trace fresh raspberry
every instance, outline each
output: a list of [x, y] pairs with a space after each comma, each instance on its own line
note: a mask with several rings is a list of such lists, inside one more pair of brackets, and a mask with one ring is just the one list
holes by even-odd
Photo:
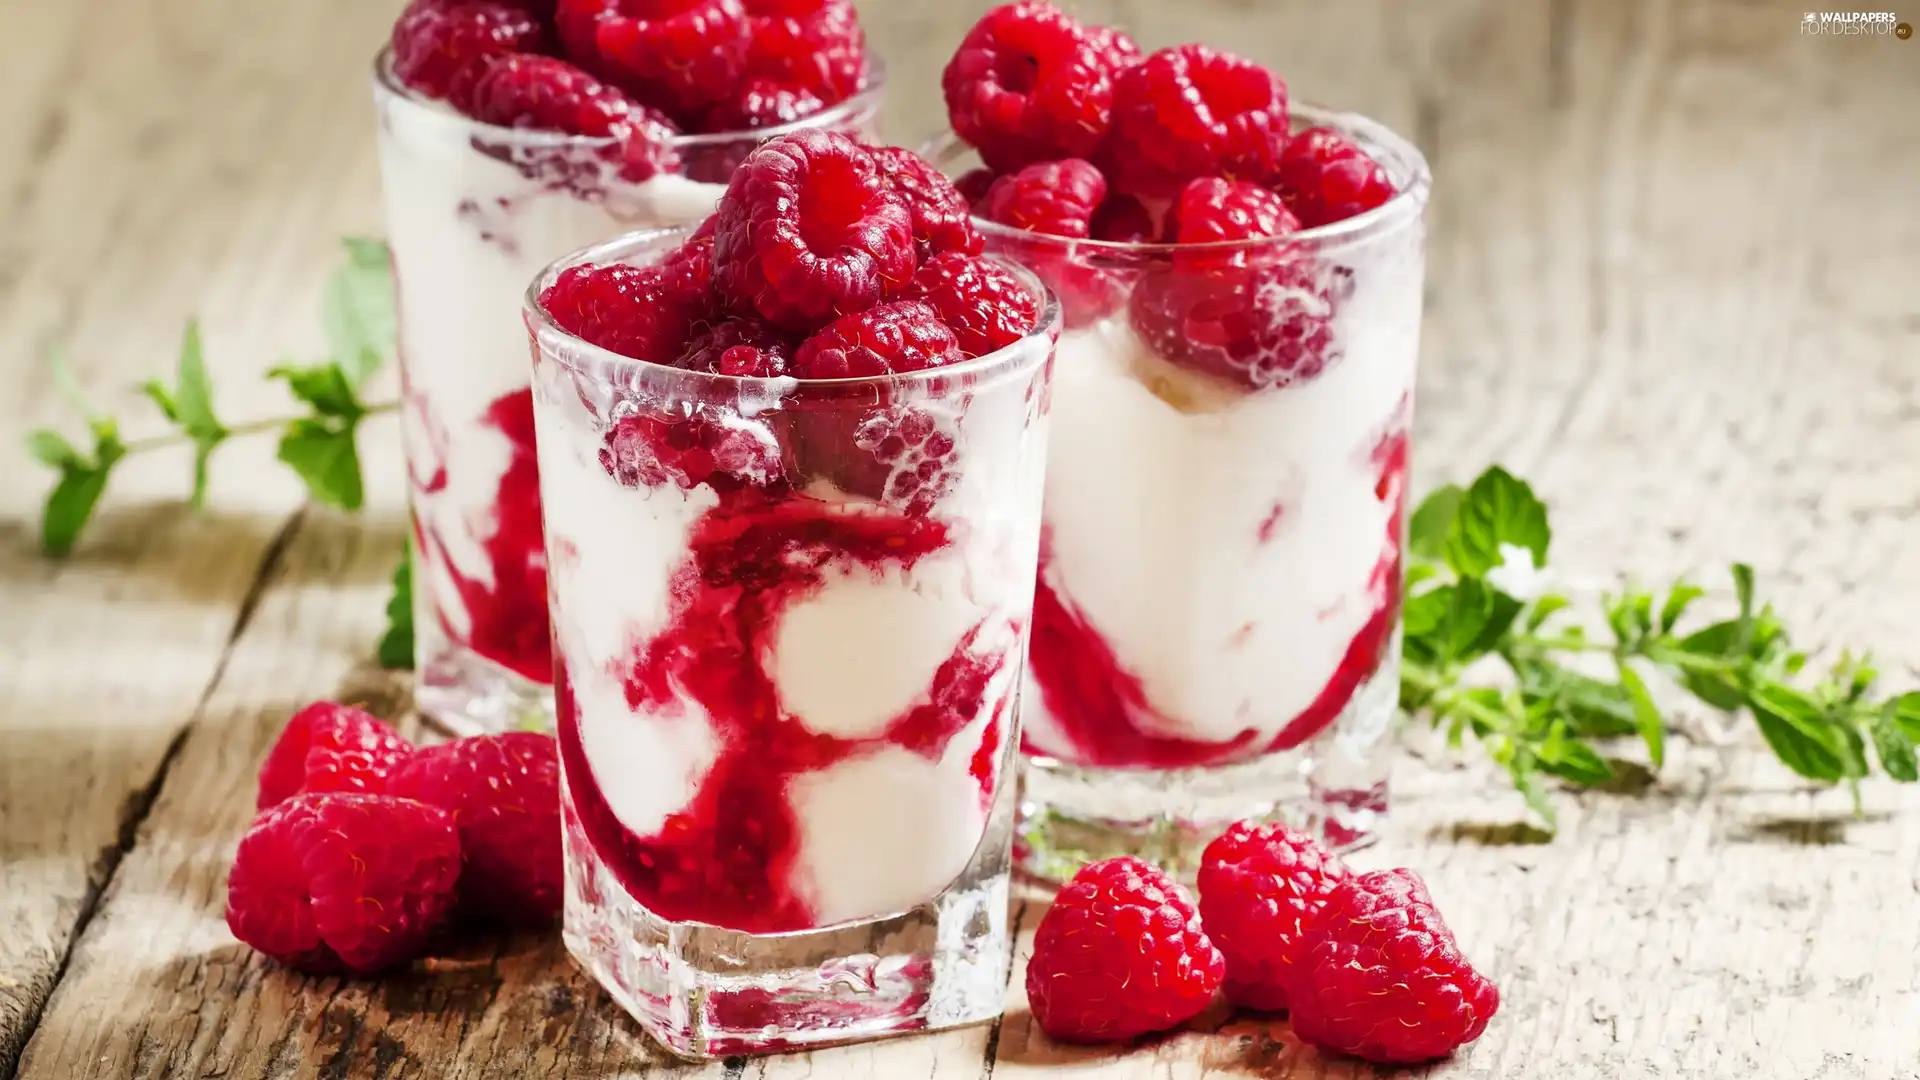
[[1395, 192], [1384, 168], [1343, 135], [1328, 128], [1312, 128], [1290, 138], [1279, 159], [1278, 181], [1282, 195], [1302, 223], [1311, 228], [1346, 219], [1384, 204]]
[[1349, 872], [1343, 862], [1310, 837], [1279, 824], [1261, 825], [1241, 821], [1206, 846], [1198, 875], [1200, 910], [1208, 932], [1226, 959], [1225, 996], [1237, 1005], [1264, 1010], [1282, 1010], [1287, 1006], [1286, 987], [1304, 943], [1305, 928]]
[[464, 863], [458, 887], [460, 910], [477, 921], [528, 927], [544, 926], [559, 915], [563, 891], [557, 745], [552, 736], [526, 731], [465, 738], [419, 750], [390, 780], [389, 793], [446, 810], [457, 827]]
[[942, 84], [951, 124], [958, 136], [978, 150], [983, 161], [997, 170], [1008, 171], [1042, 160], [1090, 156], [1106, 135], [1113, 115], [1115, 75], [1138, 54], [1125, 51], [1131, 41], [1107, 31], [1096, 38], [1080, 23], [1043, 0], [1023, 0], [988, 11], [962, 41], [944, 71]]
[[1115, 1042], [1174, 1027], [1204, 1010], [1221, 982], [1225, 961], [1209, 940], [1187, 891], [1160, 870], [1129, 855], [1088, 864], [1059, 892], [1037, 929], [1025, 983], [1033, 1016], [1049, 1037], [1066, 1042]]
[[672, 298], [695, 312], [702, 311], [713, 303], [713, 218], [709, 215], [686, 241], [663, 256], [659, 264], [665, 274], [664, 286]]
[[1298, 230], [1299, 223], [1278, 194], [1256, 184], [1210, 177], [1195, 179], [1186, 185], [1172, 210], [1173, 241], [1182, 244], [1199, 244], [1278, 236]]
[[1115, 187], [1143, 197], [1174, 197], [1190, 179], [1209, 176], [1267, 184], [1274, 178], [1288, 130], [1286, 85], [1270, 71], [1250, 61], [1194, 43], [1161, 50], [1119, 76], [1114, 90], [1113, 135], [1106, 150], [1113, 163]]
[[1110, 71], [1116, 76], [1122, 71], [1141, 62], [1143, 55], [1137, 43], [1127, 34], [1118, 28], [1096, 25], [1086, 26], [1087, 38], [1097, 51], [1107, 62]]
[[1479, 1037], [1500, 1005], [1496, 986], [1472, 969], [1431, 900], [1422, 879], [1408, 869], [1357, 874], [1335, 889], [1309, 925], [1288, 992], [1293, 1031], [1308, 1044], [1380, 1063], [1414, 1063], [1440, 1057]]
[[734, 318], [721, 321], [698, 333], [689, 342], [679, 365], [692, 370], [734, 376], [770, 378], [786, 374], [795, 348], [791, 338], [764, 322], [747, 318]]
[[983, 239], [971, 223], [971, 204], [955, 187], [949, 179], [912, 151], [898, 147], [878, 147], [872, 151], [880, 170], [909, 208], [919, 258], [923, 261], [942, 251], [977, 255], [983, 248]]
[[[822, 110], [828, 104], [811, 91], [756, 81], [748, 84], [739, 93], [708, 110], [699, 125], [706, 131], [717, 132], [749, 131], [792, 123]], [[725, 182], [726, 176], [716, 171], [708, 182]]]
[[389, 778], [415, 749], [387, 723], [357, 708], [323, 701], [310, 704], [292, 715], [260, 768], [257, 807], [263, 809], [301, 793], [346, 792], [384, 793]]
[[981, 256], [948, 251], [923, 262], [914, 280], [913, 296], [927, 302], [952, 332], [963, 355], [969, 358], [988, 354], [1017, 342], [1034, 328], [1038, 315], [1038, 300], [1013, 272], [1001, 263]]
[[540, 296], [540, 305], [558, 325], [591, 344], [634, 359], [670, 365], [679, 357], [688, 335], [688, 311], [668, 265], [642, 267], [614, 264], [601, 266], [575, 266], [564, 270]]
[[1126, 243], [1146, 243], [1156, 239], [1152, 216], [1140, 201], [1128, 195], [1111, 192], [1095, 212], [1090, 224], [1090, 235], [1097, 240]]
[[1093, 216], [1107, 194], [1107, 184], [1099, 169], [1085, 160], [1071, 158], [1029, 165], [997, 180], [987, 195], [986, 218], [1026, 231], [1067, 238], [1088, 238]]
[[1177, 258], [1172, 268], [1161, 268], [1142, 276], [1128, 300], [1131, 323], [1143, 341], [1169, 362], [1219, 378], [1252, 392], [1301, 382], [1318, 375], [1339, 356], [1332, 325], [1336, 307], [1348, 282], [1335, 272], [1324, 273], [1313, 259], [1300, 252], [1266, 253], [1251, 266], [1225, 266], [1194, 273]]
[[801, 343], [792, 363], [792, 375], [804, 379], [835, 379], [868, 377], [915, 371], [954, 363], [963, 358], [954, 331], [948, 328], [931, 305], [921, 300], [903, 300], [878, 305], [834, 321]]
[[967, 202], [971, 207], [980, 208], [1000, 174], [991, 169], [983, 166], [970, 170], [954, 181], [955, 189]]
[[442, 0], [415, 0], [402, 13], [393, 27], [391, 39], [393, 73], [402, 83], [421, 93], [444, 99], [461, 112], [470, 111], [472, 87], [491, 61], [515, 53], [539, 53], [550, 49], [545, 25], [523, 6], [503, 0], [467, 0], [458, 4]]
[[744, 0], [750, 43], [745, 57], [743, 82], [767, 90], [797, 92], [809, 96], [823, 106], [841, 102], [859, 90], [867, 70], [865, 36], [851, 0]]
[[847, 135], [824, 131], [803, 131], [773, 138], [756, 149], [735, 172], [716, 212], [714, 263], [716, 284], [735, 301], [783, 329], [809, 333], [843, 313], [862, 311], [905, 290], [916, 265], [911, 212], [877, 165], [871, 152]]
[[781, 457], [778, 445], [763, 427], [728, 413], [696, 407], [677, 413], [651, 411], [622, 417], [607, 429], [598, 457], [605, 472], [625, 487], [659, 487], [669, 485], [688, 491], [705, 483], [722, 492], [771, 485], [780, 478]]
[[514, 55], [495, 61], [472, 87], [471, 113], [476, 120], [501, 126], [547, 130], [586, 136], [617, 138], [622, 177], [638, 183], [677, 166], [677, 158], [672, 143], [679, 131], [663, 113], [633, 101], [623, 93], [566, 61], [544, 56]]
[[692, 120], [733, 94], [741, 79], [750, 44], [748, 20], [740, 0], [559, 0], [555, 23], [569, 57], [645, 102], [657, 105], [682, 120]]
[[860, 486], [842, 488], [852, 493], [865, 494], [901, 508], [914, 517], [924, 516], [958, 481], [951, 468], [957, 446], [957, 433], [950, 417], [943, 422], [924, 410], [905, 406], [895, 406], [875, 411], [861, 422], [854, 435], [854, 446], [870, 455], [877, 467], [872, 487]]
[[459, 836], [452, 817], [439, 808], [404, 799], [378, 795], [329, 793], [300, 795], [265, 809], [241, 839], [228, 880], [227, 924], [236, 938], [283, 964], [308, 972], [370, 974], [417, 956], [454, 902], [461, 865]]

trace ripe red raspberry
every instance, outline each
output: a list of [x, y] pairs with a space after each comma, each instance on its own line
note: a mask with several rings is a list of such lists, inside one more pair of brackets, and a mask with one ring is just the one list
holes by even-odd
[[236, 938], [281, 963], [306, 972], [369, 974], [415, 957], [452, 906], [461, 864], [459, 837], [452, 817], [441, 809], [405, 799], [376, 795], [332, 793], [300, 795], [264, 810], [241, 840], [228, 879], [227, 923]]
[[915, 371], [955, 363], [963, 358], [954, 333], [943, 323], [933, 307], [921, 300], [902, 300], [878, 305], [834, 321], [801, 343], [792, 363], [792, 375], [804, 379], [837, 379], [867, 377]]
[[1068, 238], [1088, 238], [1092, 219], [1107, 193], [1107, 184], [1099, 169], [1085, 160], [1072, 158], [1029, 165], [996, 181], [987, 196], [986, 218], [1026, 231]]
[[1208, 932], [1226, 960], [1225, 996], [1237, 1005], [1264, 1010], [1281, 1010], [1287, 1007], [1286, 988], [1304, 944], [1305, 928], [1349, 872], [1344, 863], [1309, 837], [1279, 824], [1261, 825], [1243, 822], [1234, 825], [1205, 848], [1198, 876], [1200, 910]]
[[955, 189], [968, 203], [971, 207], [982, 208], [989, 191], [1000, 175], [990, 168], [982, 166], [972, 169], [954, 181]]
[[1469, 965], [1431, 900], [1423, 881], [1408, 869], [1357, 874], [1336, 888], [1309, 926], [1288, 992], [1292, 1029], [1304, 1041], [1319, 1048], [1349, 1054], [1377, 1063], [1413, 1063], [1441, 1057], [1480, 1036], [1499, 1005], [1498, 989]]
[[1038, 300], [1010, 269], [996, 261], [976, 255], [950, 252], [939, 254], [922, 264], [914, 280], [913, 296], [927, 302], [953, 333], [963, 356], [970, 358], [988, 354], [1015, 343], [1034, 329], [1038, 314]]
[[[733, 96], [709, 109], [700, 122], [700, 129], [712, 132], [749, 131], [792, 123], [822, 110], [827, 104], [811, 91], [755, 81], [747, 84]], [[712, 178], [703, 182], [724, 182], [731, 172], [721, 172], [716, 168], [706, 174]]]
[[260, 768], [257, 807], [263, 809], [301, 793], [330, 792], [384, 793], [390, 775], [415, 751], [412, 745], [385, 722], [357, 708], [323, 701], [310, 704], [291, 717]]
[[761, 321], [748, 318], [734, 318], [721, 321], [698, 333], [689, 342], [680, 365], [691, 370], [734, 376], [769, 378], [786, 374], [795, 347], [790, 337]]
[[1194, 43], [1158, 51], [1119, 76], [1114, 91], [1113, 136], [1105, 150], [1115, 169], [1115, 187], [1143, 197], [1175, 197], [1189, 180], [1209, 175], [1264, 184], [1272, 182], [1289, 128], [1286, 85], [1268, 69], [1247, 60]]
[[1125, 36], [1108, 30], [1097, 35], [1044, 0], [1023, 0], [988, 11], [962, 41], [943, 73], [942, 84], [951, 124], [958, 136], [978, 150], [983, 161], [998, 171], [1014, 170], [1040, 160], [1090, 156], [1106, 135], [1113, 115], [1115, 75], [1139, 55]]
[[983, 239], [971, 223], [971, 205], [949, 179], [912, 151], [898, 147], [879, 147], [871, 151], [883, 174], [909, 208], [919, 258], [923, 261], [942, 251], [977, 255], [983, 248]]
[[1228, 381], [1248, 391], [1261, 391], [1315, 378], [1340, 356], [1332, 325], [1344, 280], [1336, 271], [1323, 271], [1313, 259], [1299, 252], [1264, 254], [1256, 265], [1192, 269], [1177, 258], [1171, 268], [1158, 268], [1140, 278], [1129, 299], [1130, 322], [1143, 341], [1169, 362]]
[[1085, 27], [1088, 39], [1108, 63], [1109, 68], [1116, 77], [1119, 72], [1140, 62], [1143, 56], [1137, 43], [1122, 30], [1112, 27], [1094, 25]]
[[603, 470], [625, 487], [656, 487], [672, 485], [686, 491], [706, 483], [721, 492], [768, 486], [780, 478], [781, 457], [778, 445], [762, 426], [730, 415], [695, 407], [691, 412], [671, 413], [652, 411], [622, 417], [607, 429], [598, 457]]
[[730, 97], [740, 83], [750, 43], [748, 20], [740, 0], [559, 0], [555, 18], [562, 44], [572, 59], [649, 104], [657, 105], [684, 122], [696, 119], [710, 107]]
[[1395, 191], [1384, 169], [1348, 138], [1328, 128], [1312, 128], [1290, 138], [1279, 159], [1278, 178], [1281, 193], [1300, 221], [1310, 228], [1346, 219], [1385, 203]]
[[824, 105], [839, 103], [860, 89], [866, 70], [865, 36], [851, 0], [743, 0], [750, 42], [744, 63], [744, 82], [769, 89], [802, 92]]
[[1202, 928], [1200, 918], [1186, 890], [1157, 868], [1133, 857], [1120, 857], [1086, 865], [1059, 893], [1037, 929], [1025, 982], [1033, 1017], [1050, 1037], [1065, 1042], [1116, 1042], [1176, 1026], [1204, 1010], [1222, 980], [1224, 961]]
[[420, 749], [391, 779], [388, 793], [444, 809], [457, 826], [463, 863], [458, 889], [460, 910], [475, 921], [534, 928], [551, 922], [560, 912], [563, 889], [557, 746], [551, 734], [512, 732], [461, 739]]
[[1210, 177], [1193, 180], [1185, 186], [1172, 210], [1173, 241], [1182, 244], [1199, 244], [1278, 236], [1298, 230], [1299, 223], [1278, 194], [1254, 184]]
[[715, 214], [714, 266], [716, 285], [744, 311], [750, 310], [782, 329], [808, 333], [843, 313], [862, 311], [905, 290], [916, 265], [911, 213], [867, 149], [845, 134], [823, 131], [802, 131], [770, 139], [751, 153], [734, 174]]
[[551, 48], [544, 24], [523, 6], [503, 0], [467, 0], [458, 4], [442, 0], [415, 0], [402, 13], [393, 27], [391, 41], [393, 73], [402, 83], [421, 93], [445, 99], [462, 113], [471, 110], [471, 88], [492, 60], [516, 53], [539, 53]]
[[672, 144], [679, 131], [663, 113], [629, 99], [626, 95], [566, 61], [544, 56], [514, 55], [494, 61], [472, 88], [470, 113], [475, 119], [500, 126], [539, 129], [593, 137], [616, 138], [622, 177], [637, 183], [678, 165]]
[[663, 265], [643, 267], [614, 264], [601, 266], [576, 266], [565, 269], [541, 295], [540, 305], [558, 325], [590, 343], [628, 357], [661, 364], [673, 364], [680, 355], [689, 331], [687, 306], [672, 277], [670, 267]]
[[1095, 212], [1090, 225], [1090, 235], [1097, 240], [1126, 243], [1147, 243], [1156, 239], [1152, 217], [1143, 204], [1132, 196], [1111, 192]]

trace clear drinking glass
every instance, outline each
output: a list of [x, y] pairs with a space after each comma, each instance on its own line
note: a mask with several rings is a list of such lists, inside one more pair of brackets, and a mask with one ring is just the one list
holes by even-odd
[[[1190, 873], [1200, 850], [1229, 821], [1284, 817], [1343, 849], [1366, 842], [1388, 803], [1385, 737], [1397, 706], [1402, 552], [1409, 441], [1421, 314], [1428, 167], [1412, 144], [1361, 116], [1299, 107], [1295, 127], [1334, 126], [1385, 166], [1399, 193], [1384, 206], [1346, 221], [1273, 239], [1203, 245], [1121, 244], [1042, 237], [976, 219], [992, 250], [1033, 268], [1061, 298], [1067, 324], [1058, 348], [1040, 571], [1023, 714], [1024, 786], [1016, 851], [1024, 870], [1062, 880], [1086, 861], [1126, 851]], [[978, 163], [952, 142], [933, 152], [955, 176]]]
[[861, 94], [792, 125], [745, 132], [679, 136], [664, 146], [665, 169], [641, 182], [628, 179], [616, 140], [482, 124], [399, 84], [384, 50], [373, 67], [379, 153], [400, 318], [399, 349], [404, 390], [403, 432], [410, 483], [417, 704], [425, 715], [459, 734], [552, 723], [552, 664], [527, 362], [517, 315], [525, 286], [551, 259], [632, 229], [667, 227], [698, 221], [710, 214], [735, 166], [759, 141], [794, 129], [825, 128], [877, 135], [884, 74], [875, 62]]
[[563, 332], [538, 308], [537, 295], [569, 264], [656, 261], [688, 231], [641, 233], [562, 260], [537, 280], [526, 301], [554, 628], [567, 868], [564, 933], [570, 952], [663, 1045], [695, 1058], [797, 1047], [963, 1024], [999, 1015], [1010, 961], [1007, 902], [1017, 712], [1040, 528], [1048, 381], [1059, 310], [1032, 274], [1018, 271], [1043, 303], [1039, 328], [1009, 348], [959, 365], [897, 376], [810, 382], [711, 375], [619, 357]]

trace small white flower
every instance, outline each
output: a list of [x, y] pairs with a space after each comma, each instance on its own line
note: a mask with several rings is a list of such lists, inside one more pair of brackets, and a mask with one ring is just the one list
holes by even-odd
[[1533, 554], [1529, 548], [1509, 543], [1500, 543], [1499, 548], [1502, 559], [1501, 563], [1487, 572], [1484, 577], [1489, 584], [1520, 601], [1529, 602], [1538, 598], [1547, 588], [1547, 576], [1544, 570], [1535, 563]]

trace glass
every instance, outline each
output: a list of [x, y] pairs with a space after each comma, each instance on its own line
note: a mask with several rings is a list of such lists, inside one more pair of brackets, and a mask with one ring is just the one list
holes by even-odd
[[677, 137], [665, 147], [678, 166], [638, 183], [623, 178], [616, 140], [493, 126], [472, 120], [397, 83], [384, 50], [375, 63], [374, 93], [379, 119], [378, 146], [400, 316], [399, 348], [404, 391], [403, 431], [410, 486], [417, 703], [423, 714], [457, 734], [552, 724], [552, 662], [546, 606], [546, 565], [540, 537], [537, 466], [518, 301], [529, 280], [559, 255], [636, 228], [668, 227], [698, 221], [710, 214], [734, 167], [761, 140], [790, 130], [819, 127], [876, 135], [885, 73], [874, 63], [866, 90], [847, 101], [786, 127]]
[[[1016, 851], [1023, 870], [1061, 881], [1088, 860], [1132, 852], [1190, 874], [1203, 845], [1233, 820], [1284, 818], [1345, 849], [1367, 842], [1388, 805], [1386, 735], [1397, 707], [1401, 569], [1410, 428], [1421, 313], [1428, 169], [1416, 148], [1383, 127], [1359, 116], [1299, 107], [1295, 126], [1334, 126], [1384, 165], [1399, 192], [1386, 205], [1349, 220], [1272, 239], [1186, 246], [1075, 241], [1034, 235], [976, 219], [992, 250], [1033, 268], [1060, 297], [1067, 319], [1058, 355], [1040, 570], [1022, 722], [1025, 768]], [[955, 176], [979, 163], [950, 139], [930, 152]]]
[[1043, 302], [1040, 328], [1005, 350], [951, 367], [881, 378], [806, 382], [702, 374], [618, 357], [563, 332], [537, 307], [537, 294], [569, 264], [656, 261], [689, 232], [637, 234], [563, 260], [534, 283], [525, 313], [534, 344], [533, 394], [551, 585], [567, 870], [564, 935], [572, 955], [660, 1042], [681, 1056], [706, 1057], [806, 1046], [963, 1024], [999, 1015], [1011, 958], [1007, 914], [1017, 709], [1039, 538], [1047, 390], [1059, 311], [1033, 274], [1015, 270]]

